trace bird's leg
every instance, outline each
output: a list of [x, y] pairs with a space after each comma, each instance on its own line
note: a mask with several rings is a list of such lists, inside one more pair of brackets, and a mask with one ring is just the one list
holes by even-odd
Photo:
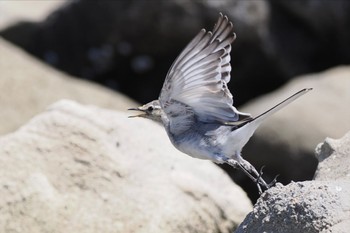
[[260, 173], [255, 169], [253, 165], [252, 165], [247, 161], [243, 159], [241, 159], [240, 164], [248, 171], [246, 172], [252, 173], [254, 174], [257, 181], [255, 181], [259, 184], [263, 185], [265, 188], [266, 189], [270, 188], [270, 187], [262, 178], [263, 171], [262, 173], [263, 167], [261, 168]]
[[[265, 186], [266, 189], [269, 189], [266, 186], [266, 182], [262, 179], [260, 175], [259, 174], [256, 178], [251, 174], [252, 170], [248, 170], [246, 167], [239, 163], [238, 163], [241, 170], [256, 184], [258, 189], [259, 194], [262, 194], [262, 190], [261, 185]], [[255, 168], [254, 169], [255, 171]]]
[[227, 160], [226, 163], [227, 163], [233, 167], [238, 169], [238, 168], [242, 170], [255, 184], [256, 182], [259, 192], [260, 195], [262, 192], [262, 190], [259, 183], [259, 180], [257, 179], [240, 163], [235, 160], [231, 159]]
[[243, 164], [237, 163], [237, 168], [241, 169], [253, 182], [258, 183], [259, 183], [257, 178], [256, 178], [243, 166], [241, 165]]
[[240, 159], [242, 160], [238, 162], [238, 161], [231, 159], [230, 159], [226, 161], [227, 163], [236, 168], [239, 168], [257, 185], [260, 195], [262, 192], [261, 184], [265, 189], [272, 187], [264, 181], [261, 176], [262, 176], [262, 168], [259, 174], [254, 167], [247, 161], [243, 159]]

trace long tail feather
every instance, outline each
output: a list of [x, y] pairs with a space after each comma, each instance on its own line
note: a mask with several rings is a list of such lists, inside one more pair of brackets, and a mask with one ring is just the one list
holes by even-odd
[[268, 117], [274, 113], [278, 111], [292, 102], [301, 96], [305, 94], [309, 91], [313, 89], [311, 88], [304, 88], [276, 105], [268, 110], [257, 116], [237, 126], [237, 128], [240, 128], [244, 126], [249, 125], [249, 129], [250, 127], [252, 134], [255, 130], [260, 124], [262, 122]]
[[303, 95], [312, 90], [312, 88], [304, 88], [281, 102], [276, 105], [263, 113], [253, 118], [252, 121], [258, 121], [260, 122], [274, 113], [278, 111], [292, 102]]

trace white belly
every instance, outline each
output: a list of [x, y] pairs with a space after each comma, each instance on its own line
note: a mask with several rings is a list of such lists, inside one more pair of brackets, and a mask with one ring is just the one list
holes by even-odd
[[232, 128], [227, 128], [227, 126], [220, 127], [215, 130], [198, 133], [199, 132], [191, 132], [185, 133], [181, 135], [177, 135], [174, 139], [170, 133], [168, 135], [171, 141], [176, 148], [182, 152], [192, 157], [202, 159], [209, 160], [213, 161], [217, 163], [221, 163], [228, 158], [232, 158], [235, 159], [240, 156], [240, 153], [243, 147], [248, 141], [253, 134], [257, 126], [253, 123], [250, 123], [238, 129], [232, 131]]
[[179, 143], [173, 143], [176, 148], [182, 152], [192, 157], [202, 159], [207, 159], [211, 160], [211, 156], [209, 152], [208, 154], [208, 151], [204, 150], [202, 146], [200, 145], [201, 143], [197, 141], [193, 140], [189, 140], [191, 141], [183, 141]]

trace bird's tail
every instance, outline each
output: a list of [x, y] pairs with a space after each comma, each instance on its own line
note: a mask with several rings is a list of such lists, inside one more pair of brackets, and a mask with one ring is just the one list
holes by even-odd
[[238, 126], [239, 128], [246, 125], [249, 125], [253, 133], [255, 130], [260, 124], [262, 122], [268, 117], [274, 113], [278, 111], [295, 100], [301, 96], [305, 94], [309, 91], [313, 89], [311, 88], [305, 88], [297, 92], [281, 102], [276, 105], [268, 110], [257, 116], [246, 122], [245, 122]]
[[303, 95], [312, 90], [312, 88], [305, 88], [297, 92], [281, 102], [276, 105], [268, 110], [259, 115], [255, 117], [254, 117], [252, 121], [261, 122], [274, 113], [278, 111], [292, 102]]

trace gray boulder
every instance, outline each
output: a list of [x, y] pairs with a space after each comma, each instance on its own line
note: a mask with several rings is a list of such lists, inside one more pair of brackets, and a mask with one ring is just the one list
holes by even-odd
[[[265, 232], [272, 233], [294, 233], [299, 232], [308, 233], [331, 232], [348, 232], [350, 220], [348, 213], [350, 210], [350, 203], [349, 199], [350, 193], [350, 183], [345, 181], [336, 182], [308, 181], [306, 182], [292, 183], [286, 186], [279, 184], [265, 192], [258, 200], [254, 207], [254, 209], [246, 218], [235, 233], [261, 233]], [[338, 229], [334, 231], [331, 229]]]
[[344, 137], [338, 140], [328, 139], [317, 147], [316, 154], [320, 162], [316, 174], [315, 180], [295, 183], [293, 182], [286, 186], [279, 184], [265, 192], [258, 200], [254, 207], [254, 209], [246, 218], [235, 233], [252, 232], [256, 233], [269, 232], [282, 232], [286, 233], [303, 232], [308, 232], [312, 233], [321, 232], [331, 232], [344, 233], [349, 232], [350, 226], [350, 198], [349, 166], [350, 146], [350, 131]]
[[209, 161], [197, 160], [178, 152], [171, 144], [161, 126], [146, 120], [128, 119], [126, 114], [89, 106], [84, 106], [72, 101], [60, 101], [35, 117], [15, 132], [0, 138], [0, 217], [0, 232], [142, 232], [232, 232], [242, 220], [251, 208], [251, 204], [245, 193], [220, 169]]
[[322, 143], [317, 146], [316, 151], [316, 155], [320, 163], [317, 168], [314, 180], [326, 181], [343, 180], [350, 180], [350, 131], [344, 137], [339, 140], [328, 138]]

